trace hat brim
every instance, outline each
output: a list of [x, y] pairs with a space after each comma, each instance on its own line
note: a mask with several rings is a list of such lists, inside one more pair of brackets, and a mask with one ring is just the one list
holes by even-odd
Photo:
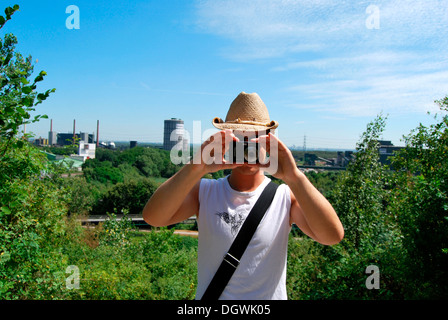
[[257, 125], [241, 123], [231, 123], [225, 122], [220, 118], [217, 117], [213, 119], [212, 123], [215, 128], [222, 130], [228, 129], [235, 130], [253, 131], [272, 130], [278, 127], [278, 122], [273, 120], [267, 125]]

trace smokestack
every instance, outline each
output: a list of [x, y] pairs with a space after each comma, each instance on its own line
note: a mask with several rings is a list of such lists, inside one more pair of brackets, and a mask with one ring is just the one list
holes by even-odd
[[76, 131], [76, 121], [74, 118], [73, 131], [73, 144], [75, 143]]
[[97, 149], [99, 146], [99, 120], [97, 120], [97, 131], [96, 144]]
[[50, 146], [54, 145], [55, 144], [56, 144], [57, 137], [56, 136], [53, 132], [53, 121], [51, 118], [50, 127], [50, 131], [48, 137], [48, 141]]

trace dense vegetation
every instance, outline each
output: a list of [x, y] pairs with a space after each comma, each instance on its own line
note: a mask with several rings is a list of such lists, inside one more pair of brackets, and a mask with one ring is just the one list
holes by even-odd
[[168, 151], [154, 148], [137, 147], [123, 151], [104, 149], [97, 149], [96, 158], [87, 160], [83, 166], [84, 177], [73, 179], [72, 184], [76, 191], [72, 195], [71, 212], [78, 212], [81, 207], [85, 213], [104, 214], [115, 212], [120, 213], [124, 210], [131, 214], [139, 214], [148, 199], [160, 183], [174, 174], [180, 168], [171, 163]]
[[[29, 114], [55, 90], [37, 93], [37, 85], [46, 74], [42, 70], [32, 82], [33, 67], [31, 57], [25, 59], [15, 51], [16, 38], [12, 35], [5, 35], [0, 45], [0, 299], [193, 299], [196, 287], [197, 239], [177, 236], [170, 230], [162, 229], [138, 233], [128, 219], [116, 220], [116, 214], [138, 212], [160, 182], [172, 175], [179, 168], [171, 164], [166, 152], [153, 148], [137, 148], [116, 151], [100, 149], [96, 158], [85, 163], [83, 177], [61, 178], [61, 168], [53, 166], [39, 150], [20, 137], [19, 126], [44, 117]], [[427, 299], [448, 298], [448, 97], [437, 102], [441, 110], [435, 117], [435, 124], [428, 127], [421, 125], [404, 138], [407, 147], [392, 158], [392, 170], [378, 162], [377, 141], [386, 125], [386, 118], [379, 116], [368, 125], [357, 146], [355, 160], [341, 173], [309, 173], [308, 177], [328, 198], [338, 213], [345, 228], [345, 238], [339, 245], [323, 247], [295, 230], [290, 236], [287, 283], [289, 299]], [[83, 228], [76, 217], [93, 212], [109, 213], [110, 219], [95, 227]], [[366, 269], [372, 264], [379, 270], [379, 289], [368, 289]], [[0, 29], [19, 7], [5, 9], [5, 17], [0, 17]], [[207, 178], [218, 178], [226, 173], [219, 172]]]
[[[435, 118], [439, 122], [428, 127], [421, 125], [404, 138], [407, 147], [393, 157], [391, 165], [394, 170], [380, 164], [377, 141], [385, 127], [386, 119], [380, 116], [370, 123], [357, 146], [356, 158], [340, 176], [328, 197], [338, 213], [345, 228], [345, 238], [340, 244], [330, 247], [324, 247], [312, 241], [295, 241], [290, 244], [289, 280], [290, 298], [313, 299], [436, 299], [448, 297], [448, 162], [448, 96], [437, 102], [441, 111]], [[371, 265], [376, 266], [380, 273], [380, 288], [369, 291], [366, 287], [366, 268]]]

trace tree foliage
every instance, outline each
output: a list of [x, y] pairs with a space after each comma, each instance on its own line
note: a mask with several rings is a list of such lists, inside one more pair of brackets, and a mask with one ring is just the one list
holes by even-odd
[[127, 177], [131, 176], [135, 178], [142, 177], [161, 177], [168, 178], [174, 174], [179, 168], [170, 161], [169, 153], [167, 151], [154, 148], [138, 147], [122, 151], [116, 150], [98, 149], [95, 159], [88, 159], [83, 166], [83, 172], [88, 182], [97, 181], [104, 184], [108, 183], [113, 185], [119, 182], [124, 182]]
[[136, 180], [131, 180], [127, 182], [118, 183], [111, 188], [104, 194], [99, 199], [93, 206], [92, 212], [94, 214], [121, 213], [126, 212], [130, 214], [141, 214], [142, 211], [147, 201], [156, 190], [158, 185], [152, 180], [148, 178], [143, 178]]
[[[19, 299], [23, 298], [36, 299], [54, 294], [61, 286], [47, 280], [62, 268], [57, 245], [65, 230], [63, 221], [66, 211], [65, 201], [66, 193], [52, 174], [53, 170], [42, 153], [17, 136], [21, 125], [37, 121], [44, 116], [37, 116], [31, 119], [30, 112], [35, 110], [36, 106], [48, 97], [52, 90], [41, 93], [36, 92], [37, 83], [43, 80], [45, 72], [40, 72], [33, 82], [28, 79], [32, 76], [33, 69], [31, 57], [23, 58], [21, 54], [15, 51], [17, 40], [13, 34], [7, 34], [0, 40], [0, 297], [4, 298]], [[0, 16], [0, 29], [20, 7], [16, 6], [5, 8], [5, 17]]]
[[[34, 69], [31, 56], [24, 58], [20, 53], [15, 51], [17, 43], [17, 38], [12, 34], [7, 34], [0, 41], [0, 139], [5, 140], [0, 151], [0, 155], [4, 155], [12, 143], [18, 147], [23, 147], [23, 141], [12, 139], [18, 134], [20, 126], [38, 121], [42, 118], [46, 118], [46, 115], [37, 115], [32, 118], [30, 113], [35, 110], [36, 106], [46, 100], [55, 89], [48, 90], [42, 93], [36, 91], [38, 82], [42, 82], [47, 72], [41, 71], [32, 82], [29, 78], [32, 76]], [[15, 11], [19, 9], [18, 4], [5, 9], [5, 17], [0, 16], [0, 30], [8, 20], [10, 20]]]
[[[389, 184], [389, 175], [386, 168], [379, 163], [378, 140], [385, 128], [386, 118], [380, 115], [368, 124], [357, 145], [354, 159], [348, 166], [346, 171], [338, 174], [334, 187], [327, 196], [338, 214], [345, 229], [345, 235], [343, 240], [340, 244], [330, 247], [321, 245], [306, 238], [299, 241], [291, 240], [289, 249], [290, 257], [288, 268], [288, 276], [291, 281], [288, 285], [291, 299], [378, 299], [399, 298], [403, 296], [401, 287], [403, 274], [395, 271], [396, 263], [401, 264], [402, 258], [400, 251], [400, 234], [395, 223], [388, 212]], [[382, 273], [382, 285], [379, 290], [367, 290], [365, 283], [366, 278], [365, 273], [366, 267], [372, 264], [378, 266]]]
[[448, 96], [443, 99], [435, 102], [439, 105], [441, 113], [435, 115], [436, 123], [427, 127], [422, 124], [405, 137], [406, 148], [401, 151], [393, 160], [392, 164], [397, 171], [395, 176], [396, 184], [393, 190], [393, 202], [391, 206], [391, 210], [398, 220], [403, 234], [403, 242], [404, 248], [408, 254], [406, 264], [412, 277], [410, 283], [421, 291], [422, 296], [432, 298], [448, 298], [448, 279], [447, 275], [448, 265], [448, 154]]
[[[305, 238], [299, 241], [292, 239], [289, 247], [290, 259], [288, 263], [288, 288], [291, 299], [436, 299], [448, 297], [448, 151], [448, 97], [437, 102], [442, 110], [435, 117], [436, 123], [427, 127], [421, 125], [404, 138], [406, 147], [393, 156], [390, 168], [380, 164], [378, 150], [378, 140], [385, 127], [385, 119], [380, 115], [368, 125], [358, 144], [354, 160], [340, 176], [329, 197], [345, 228], [345, 238], [340, 244], [330, 247], [325, 247]], [[370, 265], [375, 265], [380, 271], [380, 288], [376, 290], [367, 290], [365, 269]]]
[[386, 170], [383, 165], [379, 162], [378, 141], [385, 127], [386, 119], [380, 115], [375, 120], [368, 124], [366, 129], [357, 145], [355, 156], [355, 160], [348, 164], [346, 172], [342, 173], [331, 198], [334, 206], [340, 217], [345, 229], [345, 239], [344, 244], [355, 250], [361, 250], [365, 247], [371, 248], [375, 246], [379, 239], [386, 233], [387, 219], [385, 208], [387, 197], [387, 179]]

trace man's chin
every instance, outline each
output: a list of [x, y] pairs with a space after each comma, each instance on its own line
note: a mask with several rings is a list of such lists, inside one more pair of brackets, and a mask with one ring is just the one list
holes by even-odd
[[258, 173], [260, 171], [260, 167], [257, 165], [244, 163], [243, 165], [235, 168], [232, 170], [236, 171], [241, 174], [250, 175]]

